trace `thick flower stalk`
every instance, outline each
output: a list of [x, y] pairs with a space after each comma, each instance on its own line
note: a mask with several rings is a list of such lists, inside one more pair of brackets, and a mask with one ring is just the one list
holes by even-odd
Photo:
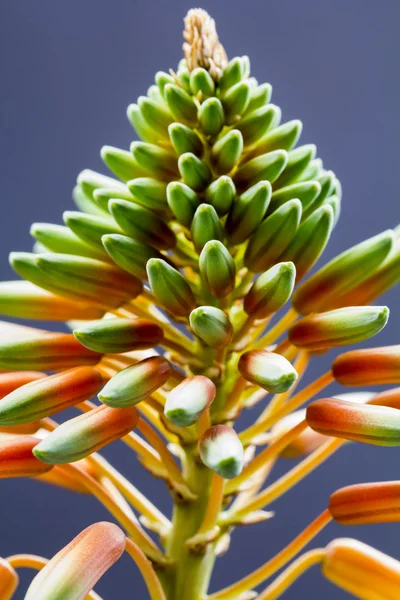
[[[349, 441], [390, 446], [400, 445], [400, 387], [378, 394], [353, 388], [400, 383], [400, 346], [346, 351], [334, 360], [331, 369], [304, 388], [300, 381], [313, 355], [376, 336], [388, 321], [389, 309], [372, 303], [400, 279], [399, 230], [388, 230], [350, 248], [308, 277], [327, 244], [339, 217], [342, 192], [337, 175], [324, 167], [313, 144], [298, 145], [302, 121], [281, 122], [281, 109], [271, 102], [272, 85], [259, 83], [251, 74], [248, 56], [227, 59], [212, 18], [199, 8], [186, 16], [184, 55], [176, 70], [156, 73], [155, 84], [128, 109], [128, 118], [138, 137], [127, 150], [104, 145], [100, 153], [111, 175], [82, 170], [73, 193], [78, 210], [63, 213], [64, 225], [33, 224], [34, 252], [12, 252], [10, 262], [21, 279], [0, 283], [0, 313], [6, 316], [61, 323], [59, 332], [2, 322], [0, 329], [0, 478], [24, 476], [91, 496], [105, 507], [117, 524], [98, 523], [83, 531], [51, 560], [23, 554], [0, 560], [0, 600], [12, 598], [18, 587], [18, 567], [38, 569], [25, 600], [100, 598], [91, 588], [126, 550], [139, 568], [152, 600], [277, 599], [303, 571], [319, 562], [326, 579], [363, 600], [394, 600], [400, 598], [400, 568], [398, 562], [358, 542], [340, 538], [325, 548], [300, 552], [333, 519], [343, 525], [400, 520], [400, 482], [381, 482], [352, 486], [335, 492], [312, 523], [274, 557], [223, 590], [209, 593], [209, 582], [217, 557], [227, 551], [236, 525], [253, 525], [273, 516], [268, 507]], [[126, 478], [97, 452], [112, 442], [124, 443], [141, 464], [131, 464], [133, 482], [140, 467], [165, 481], [172, 498], [172, 517], [166, 516]], [[252, 425], [242, 430], [235, 423], [243, 411], [261, 406]], [[326, 388], [335, 381], [354, 390], [337, 398], [327, 396]], [[285, 459], [289, 470], [277, 480], [270, 477], [275, 461]], [[65, 421], [62, 411], [75, 408], [77, 415]], [[294, 467], [287, 460], [301, 458]], [[61, 331], [64, 321], [71, 332]]]

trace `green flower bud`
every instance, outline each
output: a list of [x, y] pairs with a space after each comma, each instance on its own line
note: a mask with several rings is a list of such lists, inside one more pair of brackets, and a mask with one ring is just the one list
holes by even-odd
[[206, 377], [200, 375], [186, 378], [167, 395], [166, 403], [164, 409], [164, 413], [166, 418], [175, 425], [179, 427], [186, 427], [196, 423], [202, 412], [209, 407], [215, 397], [216, 391], [214, 383]]
[[325, 205], [316, 210], [312, 215], [302, 223], [289, 245], [280, 257], [284, 260], [290, 260], [295, 263], [297, 272], [297, 281], [301, 279], [311, 268], [319, 258], [328, 243], [333, 228], [334, 220], [334, 215], [331, 207]]
[[227, 176], [221, 176], [210, 184], [210, 186], [206, 189], [205, 196], [206, 201], [213, 206], [219, 216], [223, 216], [229, 212], [236, 195], [236, 188], [231, 178]]
[[199, 120], [201, 129], [206, 135], [215, 136], [220, 132], [224, 124], [225, 120], [224, 110], [220, 100], [218, 98], [212, 97], [204, 101], [201, 105], [199, 111]]
[[214, 240], [207, 242], [200, 253], [199, 264], [201, 275], [207, 287], [212, 294], [219, 298], [224, 297], [230, 293], [233, 289], [235, 284], [236, 269], [234, 261], [228, 250], [220, 241]]
[[142, 115], [147, 125], [160, 136], [165, 139], [169, 139], [168, 132], [168, 126], [175, 120], [168, 110], [158, 103], [144, 96], [138, 98], [138, 103]]
[[265, 83], [251, 89], [251, 94], [249, 103], [247, 108], [245, 112], [248, 114], [269, 103], [272, 93], [272, 87], [269, 83]]
[[103, 236], [102, 240], [106, 251], [117, 265], [122, 269], [140, 279], [147, 279], [146, 263], [152, 258], [166, 258], [159, 252], [150, 246], [141, 243], [127, 236], [116, 234]]
[[284, 169], [288, 160], [288, 154], [282, 150], [277, 150], [257, 157], [244, 164], [241, 168], [239, 168], [234, 177], [235, 183], [240, 186], [251, 186], [260, 181], [266, 180], [272, 183], [277, 179]]
[[356, 343], [368, 339], [381, 331], [388, 321], [390, 310], [386, 307], [359, 306], [342, 308], [322, 313], [314, 314], [303, 318], [296, 322], [289, 330], [289, 339], [291, 343], [298, 347], [312, 351], [319, 350], [324, 350], [332, 347]]
[[223, 229], [217, 213], [213, 206], [205, 204], [201, 204], [197, 209], [192, 221], [191, 231], [193, 242], [197, 252], [200, 253], [206, 243], [212, 240], [222, 240], [223, 236]]
[[99, 188], [93, 191], [93, 201], [105, 212], [100, 215], [104, 218], [108, 218], [112, 223], [112, 218], [109, 213], [109, 203], [110, 199], [122, 199], [127, 200], [132, 202], [136, 201], [125, 185], [122, 190], [114, 188]]
[[160, 90], [161, 94], [164, 95], [164, 90], [166, 85], [169, 84], [174, 84], [175, 82], [173, 76], [165, 72], [161, 71], [160, 71], [156, 73], [155, 77], [155, 81]]
[[94, 197], [90, 197], [84, 193], [80, 185], [76, 185], [73, 189], [72, 196], [74, 202], [78, 209], [89, 214], [94, 214], [100, 216], [106, 216], [107, 214], [98, 204]]
[[302, 122], [299, 120], [293, 120], [276, 127], [263, 136], [256, 145], [255, 150], [258, 154], [269, 152], [280, 149], [288, 151], [295, 146], [302, 132]]
[[105, 188], [117, 190], [121, 192], [126, 191], [124, 184], [117, 180], [88, 169], [85, 169], [78, 175], [77, 182], [85, 195], [92, 199], [94, 191], [100, 188]]
[[167, 249], [173, 247], [176, 242], [174, 233], [169, 228], [162, 219], [157, 216], [152, 212], [134, 203], [122, 200], [110, 200], [110, 207], [111, 212], [116, 221], [123, 231], [134, 238], [139, 242], [161, 249]]
[[306, 314], [336, 307], [335, 302], [338, 297], [352, 290], [356, 289], [358, 285], [374, 273], [386, 258], [393, 246], [394, 240], [394, 234], [390, 229], [380, 234], [362, 242], [339, 255], [318, 271], [295, 291], [293, 298], [293, 306], [299, 313]]
[[153, 392], [166, 383], [170, 375], [171, 371], [169, 363], [166, 359], [160, 356], [153, 356], [140, 361], [132, 366], [126, 368], [119, 372], [111, 378], [98, 395], [100, 401], [108, 406], [115, 408], [122, 408], [136, 405]]
[[341, 200], [338, 196], [334, 195], [329, 197], [324, 201], [323, 207], [324, 206], [329, 206], [332, 208], [333, 214], [333, 226], [334, 228], [339, 218], [341, 210]]
[[103, 235], [117, 233], [122, 233], [121, 229], [115, 224], [113, 225], [111, 221], [98, 216], [85, 214], [80, 212], [72, 211], [65, 211], [63, 214], [63, 219], [65, 223], [72, 231], [79, 238], [91, 246], [100, 250], [99, 256], [103, 258], [104, 250], [101, 239]]
[[200, 203], [200, 200], [196, 193], [188, 186], [180, 182], [172, 182], [168, 184], [167, 193], [167, 199], [169, 207], [178, 221], [186, 227], [190, 227], [196, 210]]
[[281, 116], [281, 110], [276, 106], [272, 104], [269, 104], [258, 109], [248, 114], [236, 124], [236, 128], [240, 130], [243, 136], [244, 142], [247, 147], [254, 144], [264, 136], [267, 131], [277, 126], [279, 123]]
[[203, 144], [197, 133], [185, 125], [178, 123], [172, 123], [168, 129], [172, 145], [176, 153], [179, 155], [189, 152], [197, 156], [201, 156], [203, 152]]
[[212, 149], [212, 158], [216, 171], [223, 174], [228, 173], [238, 164], [243, 151], [243, 138], [241, 133], [239, 130], [235, 129], [229, 132], [218, 141], [214, 145]]
[[189, 284], [181, 273], [169, 265], [166, 261], [158, 259], [150, 259], [147, 264], [147, 272], [150, 285], [154, 295], [159, 303], [168, 311], [174, 315], [186, 318], [196, 305], [196, 300]]
[[158, 180], [158, 179], [147, 177], [141, 177], [127, 182], [127, 186], [133, 196], [132, 200], [144, 207], [154, 211], [163, 211], [167, 208], [166, 195], [166, 191], [167, 183]]
[[67, 254], [71, 254], [85, 256], [92, 258], [105, 259], [104, 252], [93, 247], [83, 241], [68, 228], [63, 226], [45, 223], [33, 223], [30, 232], [33, 237], [48, 250], [56, 253], [61, 252]]
[[130, 152], [110, 146], [103, 146], [101, 150], [101, 157], [109, 169], [118, 177], [125, 182], [134, 178], [147, 175], [147, 171], [138, 164]]
[[320, 186], [320, 192], [315, 200], [307, 209], [303, 215], [304, 219], [308, 217], [312, 212], [324, 204], [324, 202], [327, 198], [332, 192], [334, 186], [335, 176], [333, 172], [329, 171], [320, 176], [316, 180]]
[[158, 86], [153, 84], [148, 88], [147, 92], [147, 96], [153, 100], [157, 102], [162, 104], [164, 101], [163, 95], [160, 90]]
[[172, 154], [156, 145], [150, 144], [143, 142], [132, 142], [130, 149], [136, 162], [143, 170], [152, 175], [161, 179], [169, 180], [177, 175], [178, 173], [176, 158]]
[[279, 310], [290, 298], [295, 284], [296, 270], [295, 265], [291, 262], [285, 262], [276, 264], [263, 274], [259, 276], [244, 299], [243, 305], [246, 313], [256, 319], [264, 319]]
[[164, 97], [169, 109], [176, 120], [192, 125], [197, 122], [197, 107], [190, 95], [179, 86], [172, 84], [167, 84], [164, 89]]
[[202, 306], [197, 308], [190, 313], [190, 324], [191, 328], [198, 337], [210, 347], [222, 347], [227, 345], [232, 338], [233, 332], [233, 327], [227, 315], [221, 309], [209, 306]]
[[272, 213], [283, 204], [288, 201], [294, 199], [299, 199], [302, 205], [303, 213], [310, 207], [313, 207], [316, 200], [321, 190], [321, 185], [316, 181], [308, 181], [306, 182], [297, 183], [278, 189], [280, 190], [273, 191], [268, 212]]
[[136, 104], [133, 103], [128, 106], [127, 111], [127, 115], [128, 119], [139, 138], [146, 142], [151, 143], [158, 143], [160, 136], [153, 130], [148, 125], [142, 114], [140, 107]]
[[190, 74], [190, 89], [193, 95], [197, 95], [200, 91], [203, 98], [211, 97], [214, 93], [215, 87], [214, 81], [207, 70], [202, 68], [195, 68]]
[[300, 223], [301, 217], [301, 204], [299, 200], [295, 199], [285, 203], [260, 224], [251, 238], [245, 253], [244, 263], [251, 271], [260, 272], [265, 270], [272, 266], [283, 253], [294, 236]]
[[230, 88], [224, 95], [222, 99], [222, 102], [225, 113], [229, 122], [236, 117], [244, 113], [247, 108], [250, 101], [251, 91], [251, 85], [246, 81], [242, 81]]
[[163, 339], [163, 329], [155, 323], [144, 319], [107, 318], [97, 321], [93, 321], [73, 331], [74, 337], [85, 347], [97, 352], [106, 353], [123, 353], [131, 351], [151, 348], [157, 346]]
[[192, 153], [185, 153], [179, 157], [178, 164], [179, 171], [185, 184], [197, 191], [202, 191], [208, 184], [211, 178], [211, 173], [209, 167]]
[[243, 469], [244, 459], [244, 450], [239, 438], [235, 432], [231, 427], [224, 425], [215, 425], [207, 430], [202, 436], [199, 443], [199, 451], [202, 462], [209, 468], [225, 479], [231, 479], [239, 475]]
[[288, 161], [284, 171], [276, 181], [274, 187], [277, 189], [295, 182], [301, 175], [314, 158], [316, 153], [316, 146], [314, 144], [310, 144], [302, 146], [288, 152]]
[[236, 245], [241, 243], [251, 236], [255, 229], [259, 226], [265, 215], [270, 201], [272, 191], [270, 181], [261, 181], [251, 187], [237, 198], [234, 203], [227, 219], [225, 228], [227, 232], [230, 243]]
[[294, 384], [297, 379], [297, 372], [291, 364], [285, 357], [267, 350], [261, 350], [259, 351], [251, 351], [243, 353], [239, 359], [238, 368], [242, 376], [248, 381], [259, 386], [271, 393], [278, 394], [288, 391]]
[[244, 76], [247, 68], [246, 61], [244, 61], [242, 57], [234, 57], [228, 64], [224, 69], [221, 78], [219, 82], [219, 88], [221, 92], [226, 90], [236, 84], [239, 83]]
[[301, 182], [319, 178], [323, 173], [323, 164], [322, 159], [319, 158], [312, 160], [300, 176], [298, 177], [297, 182]]

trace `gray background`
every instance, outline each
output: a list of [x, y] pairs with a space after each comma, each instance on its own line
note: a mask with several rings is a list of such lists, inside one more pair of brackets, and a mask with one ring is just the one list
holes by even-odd
[[[0, 8], [0, 167], [1, 171], [0, 278], [13, 278], [6, 258], [9, 250], [30, 250], [29, 226], [32, 221], [61, 222], [61, 211], [72, 208], [71, 191], [78, 172], [85, 167], [100, 169], [99, 148], [105, 143], [127, 148], [133, 133], [125, 117], [125, 107], [148, 89], [157, 70], [174, 67], [180, 58], [182, 18], [191, 5], [189, 1], [79, 0], [2, 0]], [[303, 143], [314, 141], [325, 164], [339, 175], [344, 189], [342, 217], [325, 254], [327, 259], [345, 248], [398, 222], [399, 133], [399, 34], [400, 5], [398, 0], [232, 0], [228, 2], [204, 0], [202, 4], [216, 18], [221, 39], [230, 56], [247, 53], [251, 58], [253, 75], [274, 85], [273, 101], [282, 107], [284, 119], [301, 118], [304, 124]], [[341, 485], [358, 481], [399, 478], [399, 450], [353, 445], [343, 450], [274, 506], [276, 518], [261, 525], [237, 531], [230, 553], [220, 561], [212, 585], [213, 591], [229, 583], [270, 557], [325, 507], [329, 493]], [[49, 557], [89, 523], [106, 518], [106, 512], [89, 498], [28, 481], [2, 481], [0, 495], [0, 555], [30, 551]], [[320, 545], [336, 536], [357, 536], [400, 559], [399, 524], [344, 529], [331, 525], [315, 542]], [[107, 599], [119, 598], [129, 588], [134, 598], [146, 597], [140, 577], [125, 556], [96, 588]], [[127, 450], [116, 443], [106, 453], [143, 490], [167, 510], [167, 496], [161, 484], [150, 480]], [[316, 567], [285, 594], [287, 600], [324, 597], [330, 600], [348, 597], [322, 579]], [[398, 342], [400, 316], [397, 289], [384, 299], [393, 310], [389, 326], [370, 345]], [[331, 358], [318, 360], [307, 378], [321, 374]], [[22, 598], [23, 585], [16, 597]]]

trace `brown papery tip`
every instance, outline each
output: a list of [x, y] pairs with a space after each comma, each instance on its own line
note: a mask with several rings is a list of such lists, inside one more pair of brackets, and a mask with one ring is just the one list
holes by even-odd
[[214, 19], [204, 10], [199, 8], [190, 9], [184, 20], [185, 28], [183, 34], [186, 41], [183, 45], [184, 56], [186, 60], [189, 71], [191, 71], [198, 67], [206, 68], [212, 77], [218, 81], [221, 76], [223, 70], [228, 63], [226, 53], [222, 45], [219, 41]]

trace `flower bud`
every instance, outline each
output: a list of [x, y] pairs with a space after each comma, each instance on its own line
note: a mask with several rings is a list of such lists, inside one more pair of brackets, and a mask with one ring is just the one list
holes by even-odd
[[353, 247], [336, 257], [300, 286], [293, 295], [293, 304], [295, 309], [303, 314], [339, 307], [336, 299], [346, 292], [357, 287], [366, 278], [377, 269], [390, 252], [394, 239], [393, 232], [388, 230]]
[[386, 481], [384, 482], [368, 483], [351, 485], [338, 490], [331, 495], [329, 503], [329, 510], [334, 520], [342, 525], [361, 525], [365, 524], [400, 521], [400, 481]]
[[167, 198], [169, 207], [178, 221], [183, 225], [190, 228], [194, 215], [200, 203], [200, 200], [196, 193], [189, 187], [183, 183], [179, 182], [172, 182], [168, 184], [167, 193]]
[[229, 89], [222, 97], [222, 101], [225, 113], [229, 122], [241, 115], [247, 108], [250, 100], [251, 92], [251, 85], [246, 81], [241, 81]]
[[[133, 275], [139, 279], [147, 279], [146, 263], [152, 258], [164, 259], [165, 257], [153, 247], [141, 243], [125, 235], [113, 234], [103, 236], [102, 241], [107, 252], [118, 266], [125, 271]], [[1, 307], [1, 299], [0, 304]]]
[[168, 129], [171, 142], [176, 154], [180, 155], [189, 152], [197, 156], [201, 156], [204, 149], [203, 144], [196, 132], [181, 123], [172, 123]]
[[34, 456], [33, 451], [39, 441], [37, 438], [28, 436], [16, 435], [9, 439], [0, 441], [0, 479], [22, 477], [34, 477], [50, 470], [53, 466], [46, 464]]
[[400, 345], [389, 346], [350, 351], [340, 355], [335, 359], [332, 365], [332, 372], [334, 377], [340, 384], [348, 386], [363, 386], [379, 384], [393, 384], [400, 383]]
[[291, 326], [288, 333], [289, 340], [293, 345], [310, 351], [321, 350], [337, 346], [351, 344], [368, 339], [381, 331], [388, 321], [389, 311], [388, 307], [372, 307], [347, 307], [304, 317]]
[[273, 191], [270, 204], [268, 209], [268, 213], [272, 213], [285, 203], [296, 198], [301, 202], [303, 214], [303, 216], [309, 205], [312, 209], [321, 189], [320, 184], [316, 181], [306, 181], [304, 182], [296, 183], [281, 188], [275, 191]]
[[[306, 427], [299, 435], [286, 446], [279, 456], [288, 459], [295, 459], [310, 454], [324, 444], [328, 438], [324, 435], [318, 433], [309, 427]], [[282, 436], [293, 428], [305, 419], [306, 413], [306, 409], [301, 409], [285, 416], [272, 428], [271, 432], [274, 440]]]
[[279, 310], [290, 298], [293, 290], [296, 274], [296, 269], [293, 263], [288, 262], [277, 264], [258, 277], [245, 297], [243, 303], [244, 309], [246, 313], [256, 319], [264, 319]]
[[274, 265], [287, 247], [294, 236], [300, 223], [302, 207], [299, 200], [293, 199], [284, 204], [262, 222], [251, 237], [245, 253], [244, 263], [251, 271], [258, 272], [264, 271]]
[[127, 107], [127, 117], [138, 136], [146, 142], [153, 143], [159, 143], [161, 136], [156, 131], [149, 126], [144, 117], [141, 108], [137, 104], [133, 103]]
[[236, 57], [232, 59], [224, 69], [221, 78], [219, 82], [219, 87], [222, 92], [226, 90], [239, 82], [244, 76], [246, 71], [246, 67], [245, 62], [243, 59], [245, 57]]
[[10, 372], [0, 373], [0, 400], [15, 390], [28, 383], [42, 379], [46, 377], [46, 375], [39, 371], [21, 371], [17, 372]]
[[156, 133], [161, 139], [168, 139], [168, 127], [174, 120], [172, 114], [160, 104], [149, 98], [141, 95], [138, 99], [138, 103], [143, 117], [148, 127]]
[[[94, 258], [101, 260], [105, 258], [104, 249], [91, 245], [85, 241], [75, 233], [68, 227], [45, 223], [33, 223], [29, 232], [35, 239], [39, 243], [47, 250], [53, 252], [83, 256]], [[71, 211], [71, 214], [81, 215], [89, 218], [99, 219], [101, 223], [108, 224], [108, 229], [110, 233], [113, 228], [112, 221], [109, 219], [92, 215], [83, 215], [83, 213]]]
[[306, 418], [308, 425], [316, 431], [325, 435], [376, 445], [389, 446], [400, 446], [400, 412], [389, 407], [367, 404], [362, 404], [331, 398], [315, 400], [307, 407]]
[[190, 76], [190, 89], [192, 94], [196, 96], [200, 91], [202, 97], [206, 98], [214, 94], [215, 86], [214, 82], [211, 76], [207, 70], [203, 68], [198, 67], [191, 71]]
[[202, 306], [197, 308], [190, 313], [190, 324], [191, 328], [198, 337], [210, 347], [222, 347], [227, 345], [231, 340], [233, 333], [233, 327], [228, 317], [221, 309], [210, 306]]
[[[273, 128], [279, 123], [281, 116], [281, 112], [280, 108], [272, 104], [269, 104], [253, 111], [240, 120], [236, 125], [236, 127], [242, 134], [245, 146], [251, 146], [260, 140], [268, 130]], [[263, 179], [267, 179], [271, 181], [268, 177], [263, 177]]]
[[122, 200], [111, 200], [109, 204], [111, 212], [118, 224], [125, 233], [141, 243], [160, 249], [167, 249], [173, 247], [176, 242], [174, 234], [162, 219], [149, 210], [134, 203]]
[[[269, 152], [280, 149], [288, 151], [297, 143], [302, 131], [302, 122], [298, 120], [293, 120], [274, 128], [266, 133], [259, 141], [256, 146], [257, 153], [259, 154]], [[294, 194], [293, 198], [298, 198], [298, 196]]]
[[322, 564], [322, 573], [330, 581], [342, 589], [362, 600], [370, 600], [374, 599], [385, 600], [394, 600], [398, 597], [400, 586], [400, 562], [357, 540], [343, 538], [332, 541], [326, 549], [326, 554]]
[[150, 259], [147, 264], [147, 272], [150, 285], [153, 293], [157, 300], [166, 310], [174, 315], [186, 318], [196, 305], [196, 300], [189, 284], [182, 274], [163, 260], [157, 259]]
[[150, 177], [140, 177], [127, 182], [127, 186], [132, 194], [134, 202], [144, 207], [154, 211], [164, 211], [167, 209], [166, 194], [167, 183]]
[[33, 422], [71, 407], [91, 398], [99, 392], [104, 384], [104, 380], [99, 371], [91, 367], [76, 367], [65, 371], [27, 383], [9, 393], [0, 403], [0, 426], [6, 426], [23, 424]]
[[87, 244], [101, 250], [100, 259], [102, 253], [104, 256], [104, 250], [101, 239], [103, 235], [110, 234], [118, 234], [122, 233], [121, 229], [109, 219], [94, 215], [90, 215], [75, 211], [65, 211], [63, 214], [64, 223], [72, 230], [72, 232]]
[[200, 126], [205, 135], [210, 136], [216, 136], [221, 130], [224, 125], [225, 117], [223, 107], [219, 98], [213, 97], [205, 100], [201, 105], [199, 111], [199, 118]]
[[211, 178], [211, 173], [208, 165], [193, 154], [188, 152], [180, 156], [178, 162], [178, 168], [184, 183], [196, 191], [203, 191], [208, 184]]
[[125, 185], [115, 179], [96, 172], [89, 169], [84, 169], [78, 176], [77, 183], [83, 194], [93, 201], [93, 195], [95, 190], [101, 188], [113, 189], [120, 193], [126, 191]]
[[199, 451], [202, 462], [209, 468], [225, 479], [231, 479], [239, 475], [243, 469], [244, 455], [243, 447], [237, 434], [231, 427], [224, 425], [216, 425], [206, 430], [202, 436], [199, 443]]
[[195, 424], [201, 414], [213, 401], [216, 393], [216, 389], [214, 383], [206, 377], [200, 375], [186, 378], [168, 394], [164, 410], [165, 417], [175, 425], [181, 427], [186, 427]]
[[88, 412], [80, 415], [61, 424], [37, 445], [34, 449], [34, 455], [44, 463], [49, 464], [64, 464], [80, 460], [99, 450], [110, 443], [125, 436], [135, 428], [139, 417], [137, 410], [133, 407], [116, 409], [105, 406], [100, 406]]
[[19, 578], [17, 573], [9, 563], [4, 559], [0, 557], [0, 596], [1, 600], [11, 600], [18, 586], [19, 582]]
[[163, 340], [163, 331], [161, 327], [155, 323], [151, 321], [143, 319], [115, 318], [110, 318], [92, 322], [78, 329], [74, 330], [73, 334], [78, 341], [84, 346], [97, 352], [108, 353], [123, 353], [131, 351], [151, 348], [158, 345]]
[[164, 88], [164, 97], [169, 109], [176, 120], [192, 125], [196, 123], [197, 119], [197, 107], [190, 95], [179, 86], [172, 84], [167, 84]]
[[372, 396], [372, 398], [368, 400], [369, 403], [384, 406], [391, 407], [396, 409], [400, 409], [400, 387], [396, 387]]
[[206, 243], [200, 254], [199, 262], [200, 272], [206, 286], [213, 295], [219, 298], [224, 297], [230, 293], [233, 289], [235, 284], [236, 269], [234, 261], [228, 250], [220, 241], [213, 240]]
[[90, 591], [102, 576], [121, 556], [125, 550], [126, 540], [124, 533], [116, 524], [101, 522], [92, 525], [83, 531], [53, 557], [43, 569], [36, 575], [27, 592], [24, 600], [77, 600], [84, 600]]
[[297, 372], [288, 360], [280, 355], [264, 349], [259, 351], [248, 351], [241, 355], [238, 365], [238, 368], [242, 376], [248, 381], [261, 387], [269, 392], [277, 394], [286, 392], [293, 386], [297, 378]]
[[194, 215], [191, 230], [193, 243], [197, 252], [200, 253], [206, 243], [212, 240], [223, 240], [223, 229], [216, 210], [212, 206], [205, 204], [200, 204]]
[[169, 363], [165, 358], [158, 356], [153, 356], [140, 361], [134, 365], [124, 369], [112, 377], [98, 395], [99, 400], [106, 405], [117, 408], [134, 406], [153, 392], [166, 383], [170, 375], [171, 371]]
[[143, 142], [132, 142], [130, 149], [134, 158], [140, 167], [149, 174], [161, 179], [167, 180], [167, 181], [176, 176], [178, 173], [176, 157], [171, 153], [163, 149], [156, 145]]
[[[272, 183], [277, 179], [284, 169], [287, 163], [288, 157], [287, 153], [282, 150], [277, 150], [257, 157], [249, 161], [238, 169], [234, 177], [235, 185], [250, 187], [261, 181], [265, 181], [266, 180]], [[240, 130], [239, 126], [236, 127]]]
[[251, 92], [250, 101], [245, 113], [249, 114], [259, 108], [260, 108], [269, 103], [272, 93], [272, 87], [269, 83], [265, 83], [256, 87], [252, 86]]
[[316, 146], [312, 143], [307, 145], [301, 146], [293, 150], [289, 151], [287, 164], [283, 172], [275, 182], [274, 189], [278, 189], [281, 187], [289, 185], [297, 180], [315, 157], [316, 151]]
[[321, 159], [318, 158], [311, 161], [302, 174], [298, 178], [298, 182], [301, 182], [313, 179], [317, 179], [324, 174], [323, 163]]
[[228, 234], [229, 242], [235, 245], [242, 243], [249, 237], [262, 221], [266, 213], [271, 197], [271, 184], [267, 181], [261, 181], [250, 188], [236, 199], [229, 214], [225, 227]]
[[130, 152], [114, 147], [106, 145], [101, 148], [101, 158], [109, 169], [120, 179], [124, 182], [134, 179], [136, 177], [146, 176], [147, 170], [142, 168], [136, 161]]
[[53, 370], [59, 370], [81, 365], [94, 365], [100, 360], [101, 354], [92, 351], [85, 348], [74, 338], [72, 334], [67, 334], [46, 332], [40, 336], [34, 338], [18, 339], [14, 341], [4, 340], [0, 343], [0, 369], [25, 371], [23, 370], [33, 370], [39, 368], [44, 371]]
[[210, 185], [205, 192], [205, 198], [207, 202], [213, 206], [219, 216], [223, 216], [229, 212], [236, 195], [236, 188], [231, 178], [227, 176], [221, 176], [210, 184]]
[[212, 157], [215, 169], [219, 173], [223, 174], [228, 173], [238, 164], [243, 151], [243, 138], [241, 132], [238, 130], [234, 129], [230, 131], [214, 144], [212, 151]]

